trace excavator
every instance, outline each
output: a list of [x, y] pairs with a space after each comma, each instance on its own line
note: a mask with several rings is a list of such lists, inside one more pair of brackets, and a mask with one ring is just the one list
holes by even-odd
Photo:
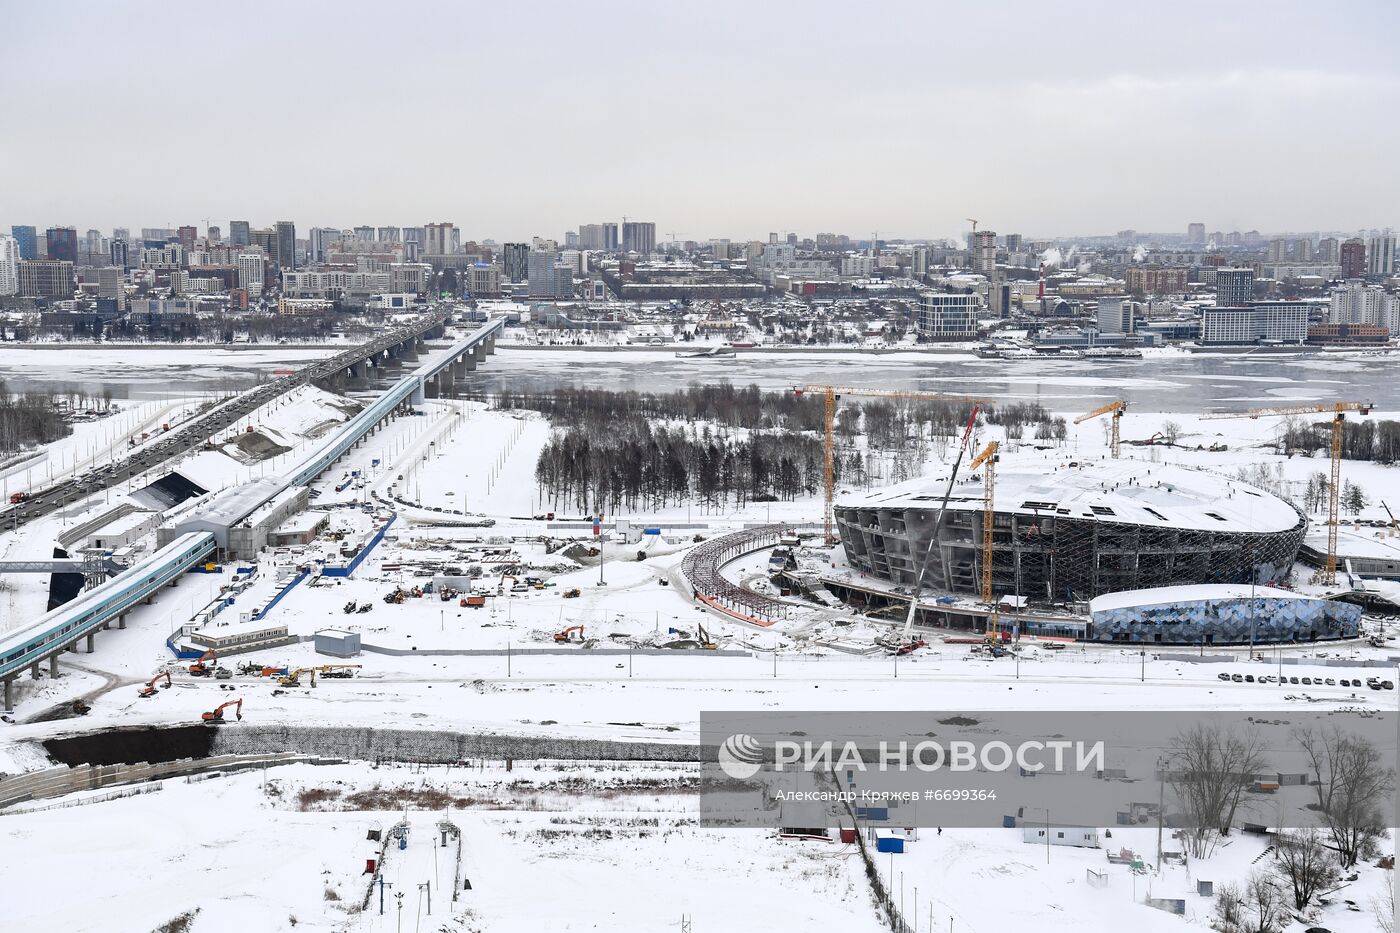
[[138, 693], [139, 698], [149, 698], [157, 693], [156, 683], [164, 676], [165, 682], [161, 687], [169, 689], [172, 685], [171, 674], [167, 671], [158, 674], [151, 678]]
[[300, 686], [299, 678], [302, 673], [310, 673], [310, 687], [315, 687], [317, 669], [313, 667], [296, 668], [289, 673], [280, 677], [278, 682], [281, 686], [288, 687], [295, 687]]
[[[584, 627], [581, 623], [569, 627], [553, 636], [553, 640], [557, 643], [568, 643], [576, 640], [580, 642], [584, 640]], [[576, 632], [579, 634], [577, 639], [570, 637]]]
[[213, 664], [206, 666], [205, 661], [216, 662], [216, 654], [215, 649], [209, 648], [189, 669], [189, 674], [196, 676], [209, 676], [213, 670]]
[[700, 648], [708, 650], [715, 650], [719, 647], [714, 641], [707, 630], [697, 622], [697, 638]]
[[210, 725], [217, 725], [222, 724], [226, 721], [224, 717], [224, 710], [231, 706], [235, 706], [235, 711], [236, 719], [241, 720], [241, 713], [242, 699], [238, 698], [224, 703], [211, 712], [206, 712], [202, 713], [201, 718], [204, 723]]

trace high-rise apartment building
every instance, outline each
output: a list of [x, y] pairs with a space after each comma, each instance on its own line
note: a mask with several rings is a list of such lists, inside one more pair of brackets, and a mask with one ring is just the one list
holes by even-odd
[[330, 245], [340, 237], [341, 231], [334, 228], [313, 227], [309, 232], [308, 245], [308, 263], [317, 264], [326, 262], [326, 258]]
[[1366, 258], [1366, 247], [1362, 239], [1352, 238], [1341, 243], [1339, 250], [1339, 261], [1342, 279], [1361, 278], [1365, 276], [1367, 267]]
[[76, 229], [71, 227], [56, 227], [46, 230], [47, 258], [51, 260], [65, 261], [76, 264], [78, 260], [78, 241]]
[[252, 245], [249, 221], [234, 220], [230, 222], [229, 245], [234, 248], [245, 247]]
[[1253, 270], [1249, 268], [1230, 268], [1219, 268], [1216, 273], [1216, 307], [1240, 307], [1248, 305], [1254, 301], [1253, 282]]
[[177, 237], [182, 247], [188, 251], [194, 249], [198, 235], [198, 231], [196, 227], [192, 225], [181, 225], [177, 230]]
[[423, 253], [429, 256], [448, 255], [453, 253], [453, 246], [454, 242], [460, 243], [460, 233], [451, 222], [427, 223], [424, 228]]
[[21, 259], [34, 259], [38, 257], [37, 244], [37, 231], [35, 227], [30, 225], [12, 225], [11, 234], [17, 242]]
[[1318, 243], [1314, 254], [1315, 260], [1324, 264], [1334, 265], [1340, 263], [1340, 242], [1335, 238], [1322, 238]]
[[377, 241], [383, 243], [399, 243], [401, 240], [401, 231], [399, 227], [395, 226], [382, 226], [377, 228]]
[[1187, 243], [1194, 245], [1204, 245], [1206, 242], [1206, 227], [1204, 223], [1189, 223], [1187, 233]]
[[622, 224], [622, 251], [627, 252], [636, 252], [644, 257], [655, 251], [655, 222], [633, 222], [629, 221]]
[[980, 303], [976, 294], [945, 293], [922, 295], [916, 325], [920, 336], [932, 340], [974, 340], [978, 334], [978, 314]]
[[530, 297], [554, 297], [556, 293], [556, 272], [557, 254], [551, 251], [539, 250], [531, 250], [527, 257], [527, 276]]
[[972, 272], [988, 275], [996, 268], [996, 235], [994, 231], [986, 230], [978, 230], [973, 233], [969, 245]]
[[293, 270], [297, 268], [296, 257], [296, 236], [294, 223], [290, 221], [278, 221], [275, 226], [276, 238], [276, 251], [274, 257], [275, 261], [280, 268]]
[[261, 295], [265, 277], [265, 255], [260, 251], [250, 251], [239, 253], [237, 261], [239, 287], [247, 291], [249, 296], [256, 297]]
[[1394, 274], [1396, 270], [1396, 235], [1389, 233], [1371, 237], [1367, 245], [1367, 271], [1370, 276], [1389, 276]]
[[20, 245], [16, 237], [5, 235], [0, 235], [0, 296], [10, 296], [18, 293], [19, 283], [19, 265], [21, 261]]
[[505, 280], [512, 283], [521, 283], [527, 281], [529, 269], [528, 263], [531, 251], [528, 243], [505, 243], [502, 250], [502, 263]]
[[1387, 325], [1387, 295], [1382, 287], [1375, 285], [1367, 285], [1362, 279], [1351, 279], [1331, 291], [1328, 323]]
[[119, 267], [125, 270], [130, 268], [130, 259], [129, 246], [127, 240], [120, 238], [115, 238], [110, 241], [109, 254], [109, 260], [113, 266]]

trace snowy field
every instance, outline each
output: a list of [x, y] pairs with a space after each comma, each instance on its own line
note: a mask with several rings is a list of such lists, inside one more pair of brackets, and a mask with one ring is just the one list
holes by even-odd
[[[820, 496], [744, 508], [679, 506], [606, 518], [664, 530], [642, 543], [592, 536], [581, 516], [540, 498], [533, 466], [552, 429], [542, 417], [455, 399], [429, 399], [360, 444], [313, 484], [312, 511], [327, 521], [317, 542], [268, 550], [256, 560], [257, 575], [209, 629], [219, 635], [273, 623], [304, 639], [327, 627], [355, 631], [367, 646], [354, 677], [283, 688], [272, 677], [193, 678], [164, 642], [232, 583], [234, 563], [218, 574], [191, 574], [130, 615], [127, 629], [99, 632], [96, 653], [64, 655], [58, 680], [19, 678], [13, 721], [0, 727], [0, 773], [44, 768], [38, 741], [58, 733], [133, 724], [186, 725], [231, 697], [243, 698], [244, 723], [404, 728], [675, 743], [695, 741], [701, 710], [1196, 710], [1395, 709], [1399, 694], [1323, 683], [1386, 672], [1360, 666], [1400, 652], [1354, 643], [1233, 653], [1232, 662], [1196, 664], [1109, 646], [1072, 646], [1057, 653], [1032, 645], [996, 660], [941, 638], [907, 657], [846, 655], [821, 643], [870, 640], [889, 626], [846, 611], [798, 607], [765, 631], [698, 606], [679, 571], [694, 534], [710, 537], [756, 522], [820, 522]], [[475, 774], [351, 764], [269, 770], [203, 781], [167, 780], [162, 792], [68, 809], [0, 816], [0, 848], [16, 890], [42, 890], [50, 877], [84, 877], [86, 898], [32, 898], [18, 928], [151, 930], [192, 910], [191, 931], [297, 930], [397, 930], [396, 893], [404, 893], [404, 923], [430, 930], [674, 929], [688, 915], [698, 929], [882, 928], [859, 855], [850, 844], [780, 840], [761, 832], [700, 830], [692, 790], [608, 787], [619, 776], [602, 765], [548, 779], [582, 778], [587, 787], [537, 788], [534, 764], [490, 762]], [[1211, 905], [1192, 893], [1195, 880], [1242, 880], [1266, 843], [1238, 836], [1208, 860], [1142, 877], [1104, 862], [1104, 852], [1055, 848], [1049, 863], [1014, 830], [923, 830], [902, 855], [875, 862], [919, 930], [1206, 929]], [[1298, 499], [1325, 459], [1275, 454], [1278, 419], [1212, 421], [1190, 413], [1129, 410], [1122, 423], [1124, 457], [1246, 477]], [[351, 402], [306, 388], [261, 409], [173, 467], [210, 490], [286, 469], [356, 409]], [[187, 416], [198, 396], [134, 404], [53, 446], [39, 463], [79, 469], [153, 425]], [[1001, 440], [1003, 472], [1107, 457], [1104, 422], [1070, 425], [1063, 444], [1008, 439], [998, 427], [979, 428], [975, 444]], [[1394, 467], [1347, 461], [1342, 473], [1369, 501], [1345, 528], [1357, 548], [1384, 548], [1400, 540], [1376, 525], [1395, 486]], [[64, 529], [96, 516], [156, 474], [0, 536], [5, 555], [47, 554]], [[348, 578], [319, 577], [291, 589], [260, 624], [237, 619], [276, 596], [282, 571], [356, 552], [392, 514], [395, 522]], [[361, 909], [368, 829], [390, 827], [408, 816], [409, 846], [389, 853], [386, 914]], [[1337, 933], [1374, 930], [1370, 904], [1390, 875], [1371, 866], [1313, 922]], [[42, 612], [48, 578], [26, 575], [5, 581], [0, 628]], [[443, 848], [429, 845], [444, 811], [463, 832], [463, 873], [474, 885], [452, 905]], [[330, 662], [307, 642], [219, 660], [291, 668]], [[1275, 402], [1279, 384], [1230, 379], [1238, 405]], [[765, 586], [761, 551], [724, 568], [735, 583]], [[1221, 682], [1220, 673], [1316, 677], [1311, 686]], [[1153, 896], [1188, 898], [1184, 919], [1142, 905], [1150, 882]], [[1063, 374], [1054, 385], [1091, 394], [1105, 390], [1102, 377]], [[1154, 850], [1143, 829], [1114, 830], [1112, 845]], [[806, 560], [841, 574], [844, 558], [808, 543]], [[923, 474], [938, 475], [955, 451], [931, 443]], [[92, 709], [83, 718], [40, 721], [80, 696]], [[448, 599], [419, 591], [436, 579], [469, 577]], [[702, 626], [721, 651], [655, 648], [695, 639]], [[167, 669], [175, 686], [140, 699], [138, 686]], [[1179, 426], [1176, 445], [1144, 444], [1170, 420]], [[404, 796], [403, 787], [448, 793], [446, 812], [437, 796]], [[1086, 883], [1089, 868], [1109, 871], [1106, 888]], [[431, 926], [418, 886], [432, 879]], [[1096, 402], [1053, 407], [1071, 419]], [[1292, 584], [1319, 593], [1300, 566]]]

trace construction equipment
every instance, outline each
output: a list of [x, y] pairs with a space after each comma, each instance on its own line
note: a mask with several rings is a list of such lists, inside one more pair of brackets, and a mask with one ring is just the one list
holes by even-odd
[[1383, 499], [1380, 503], [1387, 513], [1392, 527], [1399, 531], [1400, 531], [1400, 520], [1397, 520], [1393, 513]]
[[[581, 623], [569, 627], [553, 636], [553, 640], [557, 643], [567, 643], [576, 640], [580, 642], [584, 640], [584, 627]], [[579, 637], [575, 640], [572, 636], [576, 631]]]
[[833, 509], [835, 472], [834, 451], [835, 444], [834, 431], [836, 404], [841, 397], [849, 395], [868, 397], [928, 401], [948, 401], [969, 403], [974, 407], [974, 419], [977, 406], [985, 404], [985, 400], [962, 395], [941, 393], [823, 385], [803, 385], [793, 387], [794, 396], [801, 397], [807, 392], [821, 392], [825, 400], [824, 415], [824, 504], [823, 523], [825, 545], [830, 546], [837, 542], [833, 529]]
[[1373, 406], [1371, 402], [1341, 402], [1253, 409], [1243, 412], [1226, 412], [1206, 413], [1200, 417], [1207, 419], [1251, 418], [1332, 413], [1330, 443], [1331, 468], [1330, 472], [1328, 526], [1328, 544], [1325, 565], [1321, 574], [1321, 583], [1326, 586], [1336, 586], [1338, 523], [1344, 429], [1346, 412], [1356, 412], [1363, 416], [1369, 414]]
[[314, 688], [316, 684], [316, 675], [317, 669], [313, 667], [304, 667], [295, 669], [279, 678], [278, 682], [281, 686], [288, 687], [295, 687], [300, 686], [300, 675], [304, 673], [310, 673], [310, 679], [309, 686]]
[[992, 569], [994, 522], [994, 497], [995, 465], [999, 458], [998, 451], [999, 443], [993, 439], [970, 463], [968, 468], [973, 471], [980, 466], [984, 468], [983, 486], [984, 494], [983, 525], [983, 539], [981, 553], [981, 587], [980, 594], [982, 602], [990, 605], [992, 601]]
[[236, 719], [241, 720], [241, 713], [242, 699], [238, 698], [224, 703], [211, 712], [206, 712], [202, 713], [201, 718], [205, 724], [214, 725], [222, 724], [225, 722], [224, 711], [231, 706], [235, 707], [235, 711]]
[[940, 505], [928, 548], [918, 566], [914, 589], [910, 601], [910, 608], [900, 637], [892, 642], [897, 645], [909, 642], [918, 604], [918, 599], [923, 587], [923, 578], [927, 568], [929, 554], [937, 545], [948, 502], [963, 458], [966, 454], [980, 408], [974, 404], [961, 438], [959, 448]]
[[157, 683], [163, 676], [165, 683], [160, 687], [169, 689], [172, 685], [171, 674], [167, 671], [158, 674], [151, 678], [138, 693], [139, 698], [149, 698], [157, 693]]
[[354, 599], [345, 604], [342, 611], [346, 614], [352, 614], [356, 612], [358, 608], [358, 604]]
[[313, 673], [319, 673], [323, 678], [342, 679], [351, 679], [354, 675], [353, 671], [361, 669], [362, 665], [356, 664], [330, 664], [318, 666]]
[[1123, 400], [1118, 400], [1097, 408], [1074, 419], [1074, 425], [1111, 413], [1112, 417], [1111, 426], [1111, 455], [1113, 459], [1120, 459], [1120, 420], [1127, 407], [1127, 402]]
[[697, 641], [702, 649], [711, 650], [715, 650], [719, 647], [714, 641], [706, 628], [697, 622]]
[[211, 662], [216, 661], [216, 650], [210, 647], [189, 669], [189, 674], [196, 676], [209, 676], [212, 672], [213, 664], [206, 666], [204, 662], [207, 660]]
[[566, 589], [563, 593], [563, 598], [577, 598], [581, 596], [581, 590], [577, 587]]

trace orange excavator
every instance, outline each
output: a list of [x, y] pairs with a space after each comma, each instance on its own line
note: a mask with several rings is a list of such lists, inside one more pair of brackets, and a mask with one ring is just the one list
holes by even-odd
[[148, 698], [156, 694], [157, 690], [156, 686], [159, 680], [163, 677], [166, 681], [161, 687], [169, 689], [172, 685], [171, 674], [167, 671], [158, 674], [151, 678], [138, 693], [139, 698]]
[[[567, 643], [575, 640], [580, 641], [584, 641], [584, 625], [578, 624], [567, 628], [561, 632], [555, 634], [553, 638], [556, 643]], [[577, 639], [570, 637], [576, 632], [579, 634]]]
[[209, 676], [212, 672], [213, 665], [207, 666], [203, 663], [207, 660], [213, 663], [216, 659], [216, 653], [214, 649], [210, 647], [189, 669], [189, 674], [196, 676]]
[[211, 712], [203, 712], [201, 718], [205, 724], [216, 725], [225, 723], [224, 710], [231, 706], [235, 706], [235, 713], [236, 719], [241, 720], [241, 714], [242, 698], [229, 701], [221, 705]]

